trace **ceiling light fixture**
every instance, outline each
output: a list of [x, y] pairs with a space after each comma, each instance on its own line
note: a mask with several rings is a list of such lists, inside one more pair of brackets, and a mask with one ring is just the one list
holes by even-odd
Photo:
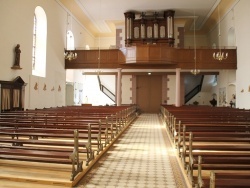
[[195, 20], [196, 22], [195, 17], [195, 10], [194, 13], [194, 66], [195, 64], [194, 69], [193, 68], [190, 72], [194, 75], [196, 75], [200, 73], [200, 69], [199, 71], [196, 67], [196, 62], [197, 64], [196, 59], [196, 37], [195, 33], [196, 35], [195, 31], [196, 27]]
[[65, 49], [64, 55], [65, 59], [70, 61], [76, 59], [77, 57], [77, 53], [73, 51], [69, 50], [70, 51], [66, 50]]
[[[99, 75], [101, 71], [100, 71], [101, 57], [101, 52], [100, 47], [101, 49], [100, 44], [100, 31], [98, 34], [98, 70], [97, 71], [98, 77]], [[102, 5], [102, 0], [100, 0], [99, 3], [99, 20], [98, 21], [102, 20], [101, 19], [101, 15]]]
[[[74, 39], [72, 31], [72, 17], [68, 12], [67, 14], [67, 19], [66, 34], [66, 38], [67, 46], [65, 50], [64, 51], [64, 57], [65, 59], [70, 61], [75, 59], [77, 58], [77, 54], [74, 49]], [[70, 28], [69, 27], [70, 24]], [[70, 31], [68, 30], [70, 29]]]
[[219, 34], [218, 32], [219, 42], [218, 40], [219, 44], [219, 52], [214, 52], [213, 54], [213, 58], [216, 60], [223, 61], [221, 60], [227, 59], [228, 55], [228, 53], [223, 54], [225, 53], [221, 51], [221, 46], [220, 42], [221, 38], [220, 23], [221, 22], [220, 18], [219, 5], [218, 6], [218, 14], [219, 22], [218, 26]]

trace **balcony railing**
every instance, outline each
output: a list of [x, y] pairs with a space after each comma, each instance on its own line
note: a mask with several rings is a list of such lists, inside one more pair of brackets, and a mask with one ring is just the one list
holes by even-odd
[[[194, 69], [194, 48], [190, 46], [184, 48], [180, 48], [170, 47], [164, 44], [156, 45], [151, 44], [149, 45], [137, 45], [120, 49], [96, 49], [86, 50], [78, 49], [74, 51], [77, 53], [77, 59], [70, 61], [65, 59], [65, 69], [74, 69], [97, 68], [123, 68], [127, 69], [144, 68], [153, 68], [158, 69], [169, 68]], [[196, 52], [197, 69], [237, 69], [237, 51], [236, 47], [224, 47], [216, 48], [201, 46], [203, 47], [197, 47]], [[222, 61], [215, 60], [213, 57], [213, 53], [218, 51], [221, 49], [222, 52], [228, 53], [228, 58]], [[99, 55], [100, 57], [100, 62], [99, 59]]]

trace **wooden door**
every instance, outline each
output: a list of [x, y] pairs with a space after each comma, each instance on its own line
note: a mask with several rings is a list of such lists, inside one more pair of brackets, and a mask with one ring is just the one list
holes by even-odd
[[137, 76], [137, 86], [136, 95], [137, 103], [141, 111], [147, 113], [158, 113], [160, 110], [161, 101], [162, 97], [162, 76], [145, 75], [141, 76]]

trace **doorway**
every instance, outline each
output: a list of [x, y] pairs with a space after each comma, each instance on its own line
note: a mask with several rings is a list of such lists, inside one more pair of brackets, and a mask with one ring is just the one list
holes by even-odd
[[136, 81], [137, 79], [137, 83], [136, 97], [138, 106], [143, 113], [157, 113], [160, 111], [160, 107], [162, 100], [162, 76], [154, 75], [138, 75]]

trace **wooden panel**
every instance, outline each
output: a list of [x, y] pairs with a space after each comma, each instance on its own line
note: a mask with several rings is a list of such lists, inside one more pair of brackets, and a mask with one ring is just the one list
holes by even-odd
[[[148, 69], [152, 68], [157, 69], [173, 69], [177, 68], [186, 69], [194, 69], [194, 49], [182, 49], [170, 47], [166, 44], [162, 44], [160, 45], [141, 45], [133, 46], [121, 49], [99, 50], [78, 50], [76, 51], [78, 55], [77, 59], [70, 61], [65, 59], [65, 69], [73, 69], [96, 68], [99, 63], [98, 58], [100, 52], [101, 56], [100, 64], [102, 68], [116, 68], [135, 69]], [[228, 53], [228, 58], [221, 62], [213, 58], [213, 53], [218, 51], [218, 49], [201, 49], [196, 49], [197, 57], [197, 68], [202, 69], [237, 69], [237, 49], [223, 49], [222, 51]]]
[[117, 61], [118, 59], [118, 51], [109, 51], [109, 55], [108, 59], [111, 61]]
[[164, 55], [165, 63], [178, 63], [177, 59], [175, 59], [179, 57], [178, 56], [177, 52], [175, 48], [171, 48], [166, 46], [164, 47], [164, 51], [163, 53], [165, 56]]
[[[87, 51], [89, 52], [84, 54], [86, 54], [86, 61], [89, 62], [95, 62], [99, 59], [98, 58], [99, 55], [97, 50], [89, 50], [91, 51]], [[80, 54], [79, 53], [80, 52], [76, 52], [78, 53], [78, 59], [79, 57], [79, 55], [82, 55]], [[84, 52], [86, 52], [85, 50]]]
[[149, 50], [148, 46], [144, 45], [146, 46], [142, 46], [138, 48], [137, 46], [136, 51], [136, 60], [139, 64], [141, 60], [143, 62], [148, 61], [149, 57], [148, 50]]
[[163, 51], [156, 46], [151, 46], [153, 47], [149, 48], [149, 59], [154, 60], [159, 60], [157, 61], [161, 60], [161, 52]]
[[160, 107], [162, 100], [162, 76], [152, 76], [151, 74], [150, 79], [150, 107], [149, 112], [152, 113], [159, 113], [160, 111]]
[[158, 113], [160, 109], [160, 106], [162, 98], [162, 76], [156, 75], [157, 76], [147, 75], [139, 75], [141, 76], [137, 76], [137, 88], [136, 92], [137, 98], [136, 96], [137, 101], [136, 102], [141, 110], [142, 112], [149, 113]]
[[[108, 51], [104, 50], [101, 50], [100, 53], [100, 63], [106, 63], [110, 61], [108, 58], [109, 58]], [[98, 55], [97, 57], [99, 57]]]
[[149, 76], [145, 75], [146, 76], [137, 76], [136, 79], [137, 82], [136, 87], [136, 99], [137, 99], [136, 103], [139, 107], [142, 112], [147, 112], [149, 109], [149, 84], [148, 86], [149, 80]]

